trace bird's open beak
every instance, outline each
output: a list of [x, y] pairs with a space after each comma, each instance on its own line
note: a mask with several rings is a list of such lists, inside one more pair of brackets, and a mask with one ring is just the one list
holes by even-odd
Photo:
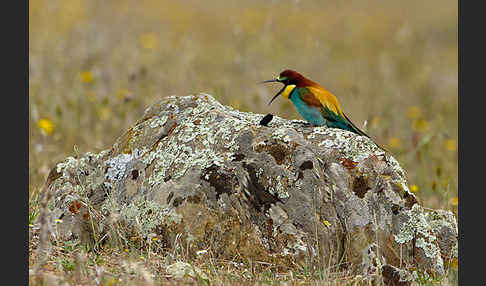
[[269, 106], [273, 101], [275, 99], [285, 90], [286, 86], [285, 84], [284, 86], [271, 100], [268, 104]]
[[260, 82], [260, 84], [272, 82], [280, 82], [276, 79], [270, 79], [272, 80], [268, 80]]
[[[269, 105], [283, 92], [286, 86], [285, 84], [284, 86], [271, 100], [268, 104]], [[277, 79], [265, 80], [267, 81], [260, 82], [260, 84], [265, 83], [274, 82], [278, 82], [282, 83], [281, 82], [277, 77]]]

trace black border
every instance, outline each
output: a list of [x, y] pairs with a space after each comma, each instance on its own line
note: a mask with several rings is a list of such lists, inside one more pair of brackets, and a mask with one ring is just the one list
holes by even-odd
[[[3, 197], [2, 201], [1, 214], [3, 218], [2, 236], [2, 245], [5, 251], [3, 257], [2, 270], [6, 284], [28, 285], [29, 261], [28, 209], [29, 191], [29, 163], [28, 150], [29, 128], [29, 96], [28, 92], [29, 80], [28, 68], [29, 56], [28, 30], [29, 0], [4, 2], [1, 19], [2, 35], [2, 53], [4, 61], [1, 66], [2, 74], [1, 80], [2, 86], [2, 125], [3, 161], [4, 168], [2, 190]], [[10, 279], [14, 283], [8, 283]]]

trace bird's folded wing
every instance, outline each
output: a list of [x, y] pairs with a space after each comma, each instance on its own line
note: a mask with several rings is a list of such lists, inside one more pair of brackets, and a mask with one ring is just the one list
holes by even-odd
[[333, 94], [328, 91], [324, 89], [312, 87], [306, 87], [302, 88], [300, 94], [303, 101], [312, 106], [315, 106], [321, 108], [324, 117], [330, 117], [325, 119], [334, 121], [339, 117], [342, 121], [346, 120], [344, 115], [339, 106], [338, 102], [336, 98]]
[[323, 88], [311, 87], [306, 87], [301, 94], [302, 100], [309, 104], [312, 102], [314, 106], [318, 105], [314, 103], [317, 99], [319, 102], [323, 117], [327, 120], [332, 122], [336, 122], [347, 125], [348, 128], [342, 128], [345, 129], [351, 129], [358, 134], [368, 137], [370, 137], [362, 131], [352, 123], [352, 122], [342, 111], [340, 107], [336, 97], [330, 92]]

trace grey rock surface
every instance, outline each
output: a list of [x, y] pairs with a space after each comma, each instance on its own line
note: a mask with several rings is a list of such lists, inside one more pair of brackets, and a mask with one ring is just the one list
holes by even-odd
[[177, 237], [184, 240], [190, 254], [208, 248], [216, 256], [228, 259], [242, 258], [287, 265], [302, 261], [351, 269], [361, 273], [372, 273], [378, 269], [394, 269], [390, 275], [405, 281], [414, 275], [409, 270], [418, 269], [441, 274], [450, 260], [457, 257], [457, 221], [449, 211], [423, 209], [408, 188], [404, 172], [394, 158], [382, 150], [368, 138], [343, 130], [324, 127], [310, 127], [302, 121], [291, 121], [276, 117], [265, 127], [258, 124], [264, 115], [241, 112], [222, 105], [209, 95], [199, 94], [194, 96], [168, 97], [147, 109], [142, 117], [114, 143], [112, 147], [97, 154], [89, 153], [60, 162], [51, 172], [46, 185], [53, 198], [51, 204], [51, 220], [63, 218], [56, 226], [58, 237], [65, 239], [80, 238], [97, 243], [105, 239], [126, 240], [135, 235], [148, 243], [155, 236], [168, 248], [173, 247]]

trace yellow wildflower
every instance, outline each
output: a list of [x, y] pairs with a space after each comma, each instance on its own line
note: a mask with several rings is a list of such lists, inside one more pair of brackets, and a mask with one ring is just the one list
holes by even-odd
[[158, 241], [158, 238], [157, 237], [153, 237], [152, 240], [153, 241]]
[[85, 83], [90, 83], [94, 81], [94, 77], [92, 73], [93, 72], [87, 71], [85, 71], [80, 73], [81, 81]]
[[376, 116], [372, 119], [371, 124], [372, 127], [377, 127], [380, 123], [381, 122], [381, 118], [380, 116]]
[[399, 148], [401, 147], [401, 143], [400, 139], [395, 137], [390, 137], [392, 138], [389, 138], [388, 142], [388, 146], [390, 146], [392, 148]]
[[407, 114], [410, 119], [417, 119], [421, 117], [422, 113], [422, 112], [420, 108], [416, 106], [413, 106], [409, 108]]
[[230, 106], [234, 108], [235, 109], [240, 109], [242, 104], [242, 102], [240, 100], [236, 99], [235, 99], [230, 102]]
[[116, 94], [118, 98], [119, 97], [122, 100], [126, 99], [130, 97], [131, 93], [129, 90], [125, 89], [119, 89]]
[[107, 107], [103, 107], [98, 110], [98, 115], [101, 121], [102, 120], [109, 120], [112, 116], [112, 112], [110, 108]]
[[329, 221], [325, 220], [324, 219], [323, 223], [326, 227], [330, 227], [331, 225], [331, 223]]
[[107, 281], [105, 285], [110, 286], [116, 285], [117, 283], [117, 279], [113, 277], [111, 278]]
[[454, 206], [457, 206], [458, 204], [458, 198], [457, 196], [450, 199], [450, 204]]
[[445, 141], [445, 149], [449, 151], [456, 151], [457, 147], [457, 143], [456, 140], [452, 139], [449, 139]]
[[450, 263], [450, 267], [452, 267], [452, 268], [457, 270], [458, 268], [458, 262], [457, 258], [453, 258]]
[[159, 40], [157, 35], [153, 33], [145, 33], [140, 36], [140, 40], [141, 46], [145, 49], [151, 49], [149, 50], [155, 49], [158, 45]]
[[206, 249], [202, 250], [200, 250], [196, 252], [197, 255], [201, 255], [207, 253], [208, 250]]
[[96, 93], [94, 92], [88, 92], [87, 94], [88, 100], [92, 103], [94, 103], [96, 100]]
[[54, 130], [54, 125], [51, 120], [47, 119], [40, 119], [37, 123], [37, 125], [40, 129], [42, 133], [46, 135], [50, 135]]
[[410, 191], [414, 193], [417, 193], [419, 191], [419, 187], [416, 185], [412, 184], [410, 187]]
[[417, 132], [424, 132], [428, 130], [429, 126], [429, 124], [427, 120], [423, 119], [417, 119], [412, 122], [412, 129]]
[[126, 248], [125, 247], [124, 252], [128, 253], [130, 251]]

